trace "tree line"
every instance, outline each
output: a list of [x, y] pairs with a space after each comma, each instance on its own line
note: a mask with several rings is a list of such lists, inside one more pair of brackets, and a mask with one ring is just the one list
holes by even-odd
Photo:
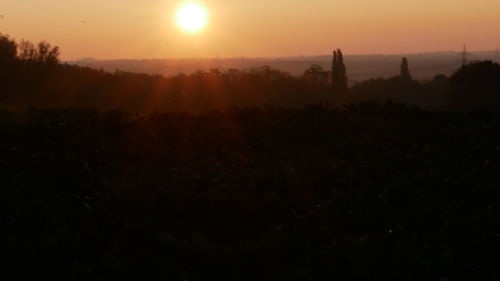
[[484, 107], [494, 109], [500, 104], [499, 89], [500, 66], [490, 61], [474, 62], [464, 66], [449, 77], [440, 74], [429, 81], [417, 81], [412, 79], [408, 59], [402, 58], [401, 75], [386, 79], [378, 78], [358, 82], [348, 87], [348, 67], [345, 63], [341, 49], [334, 50], [331, 71], [326, 71], [317, 65], [313, 65], [300, 76], [293, 76], [286, 72], [264, 66], [247, 70], [230, 69], [226, 70], [215, 69], [168, 77], [119, 71], [110, 72], [61, 63], [59, 57], [60, 49], [44, 41], [35, 44], [25, 40], [18, 42], [6, 35], [0, 35], [0, 107], [13, 109], [40, 108], [57, 108], [138, 111], [173, 111], [188, 110], [199, 111], [226, 108], [234, 106], [245, 107], [268, 105], [299, 107], [310, 104], [327, 103], [333, 106], [365, 101], [392, 101], [418, 105], [423, 107], [437, 109], [467, 109]]

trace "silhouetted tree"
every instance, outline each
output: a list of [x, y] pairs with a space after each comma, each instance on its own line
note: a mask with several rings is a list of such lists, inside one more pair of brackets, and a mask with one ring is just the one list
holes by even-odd
[[320, 84], [327, 84], [328, 82], [328, 72], [324, 70], [323, 69], [320, 65], [311, 65], [304, 73], [302, 77], [307, 81], [310, 82]]
[[27, 62], [32, 60], [34, 61], [36, 51], [33, 43], [29, 41], [22, 40], [19, 45], [19, 59], [24, 62]]
[[408, 61], [406, 57], [403, 57], [402, 59], [401, 68], [400, 77], [406, 80], [410, 80], [412, 79], [409, 68], [408, 63]]
[[449, 104], [451, 108], [462, 109], [477, 109], [482, 107], [497, 110], [500, 108], [500, 65], [491, 61], [477, 61], [465, 65], [452, 75], [450, 79], [450, 90], [448, 94]]
[[11, 39], [6, 35], [0, 34], [0, 102], [5, 102], [11, 94], [11, 90], [14, 83], [16, 72], [16, 65], [17, 45], [15, 41]]
[[37, 60], [42, 63], [53, 64], [59, 63], [58, 62], [58, 58], [60, 54], [59, 49], [57, 46], [53, 47], [48, 42], [44, 41], [38, 43], [38, 55]]
[[36, 46], [31, 42], [22, 40], [19, 46], [19, 59], [25, 63], [31, 63], [46, 64], [53, 65], [59, 63], [59, 58], [60, 52], [58, 46], [52, 47], [50, 43], [43, 41], [39, 42]]
[[347, 90], [347, 81], [346, 68], [344, 64], [343, 57], [343, 55], [340, 49], [338, 49], [333, 52], [332, 70], [331, 75], [331, 82], [332, 88], [336, 91], [343, 92]]
[[9, 36], [4, 35], [0, 33], [0, 67], [4, 66], [4, 65], [12, 63], [16, 59], [17, 51], [17, 45], [15, 41], [9, 38]]

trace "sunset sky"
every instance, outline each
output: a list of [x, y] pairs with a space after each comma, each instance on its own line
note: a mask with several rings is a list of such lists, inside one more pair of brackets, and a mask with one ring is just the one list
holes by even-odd
[[36, 41], [43, 39], [61, 47], [63, 59], [69, 60], [87, 57], [104, 58], [145, 58], [286, 56], [327, 54], [334, 48], [341, 48], [348, 54], [400, 53], [459, 50], [464, 43], [472, 51], [500, 49], [500, 0], [494, 0], [314, 0], [199, 0], [209, 10], [209, 23], [203, 31], [195, 34], [182, 31], [174, 24], [175, 10], [182, 1], [156, 0], [2, 0], [0, 6], [0, 32], [9, 34], [17, 39]]

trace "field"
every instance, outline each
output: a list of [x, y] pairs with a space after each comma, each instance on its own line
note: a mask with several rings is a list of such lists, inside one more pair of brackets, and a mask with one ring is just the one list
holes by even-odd
[[14, 273], [22, 278], [50, 274], [54, 279], [79, 280], [350, 280], [360, 279], [435, 280], [494, 280], [500, 278], [496, 256], [500, 248], [500, 114], [481, 111], [467, 113], [433, 112], [397, 104], [362, 103], [338, 109], [316, 106], [294, 109], [271, 107], [234, 109], [193, 114], [185, 112], [147, 115], [92, 111], [55, 111], [0, 112], [0, 248], [5, 259], [0, 267], [0, 274]]

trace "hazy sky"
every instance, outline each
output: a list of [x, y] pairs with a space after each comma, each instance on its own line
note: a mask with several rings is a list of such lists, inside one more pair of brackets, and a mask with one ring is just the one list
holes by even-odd
[[27, 39], [33, 41], [44, 39], [61, 47], [63, 60], [87, 57], [104, 58], [139, 58], [273, 56], [328, 54], [334, 48], [342, 48], [347, 54], [374, 53], [400, 53], [457, 50], [465, 43], [471, 51], [500, 49], [500, 0], [204, 0], [199, 0], [210, 10], [210, 23], [204, 31], [198, 34], [187, 34], [179, 30], [173, 22], [175, 9], [181, 1], [155, 0], [0, 0], [0, 32], [9, 34], [18, 39]]

